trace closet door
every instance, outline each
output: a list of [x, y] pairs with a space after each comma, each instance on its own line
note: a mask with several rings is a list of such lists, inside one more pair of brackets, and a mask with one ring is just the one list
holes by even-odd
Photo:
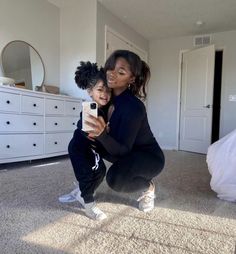
[[106, 50], [105, 59], [106, 59], [110, 56], [112, 52], [118, 49], [122, 49], [129, 50], [135, 53], [140, 56], [140, 58], [146, 62], [147, 62], [147, 52], [144, 51], [140, 49], [132, 43], [127, 40], [122, 36], [115, 32], [111, 31], [108, 28], [106, 31]]

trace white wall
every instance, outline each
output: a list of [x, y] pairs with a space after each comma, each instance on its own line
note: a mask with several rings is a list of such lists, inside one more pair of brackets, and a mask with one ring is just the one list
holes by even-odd
[[87, 60], [104, 64], [104, 48], [105, 24], [107, 24], [141, 48], [148, 51], [148, 41], [127, 26], [105, 9], [95, 0], [83, 1], [85, 0], [64, 0], [60, 1], [60, 9], [46, 0], [0, 0], [0, 52], [9, 41], [16, 40], [22, 40], [27, 42], [33, 46], [40, 54], [44, 62], [46, 74], [45, 77], [45, 84], [60, 86], [61, 93], [77, 97], [88, 98], [87, 92], [77, 88], [74, 79], [74, 75], [76, 68], [81, 61], [87, 61]]
[[[191, 36], [161, 40], [154, 40], [150, 42], [150, 49], [149, 56], [152, 76], [149, 84], [148, 97], [148, 113], [151, 126], [154, 134], [162, 147], [169, 148], [177, 148], [177, 140], [178, 110], [179, 106], [178, 102], [179, 96], [179, 78], [180, 70], [179, 68], [180, 50], [193, 49], [193, 37]], [[217, 33], [212, 35], [212, 41], [216, 46], [216, 48], [220, 48], [224, 47], [223, 61], [222, 92], [220, 138], [236, 128], [236, 102], [229, 102], [228, 98], [230, 94], [236, 94], [236, 31], [229, 31], [231, 32]]]
[[122, 21], [112, 14], [98, 2], [97, 5], [97, 43], [96, 58], [99, 65], [104, 65], [105, 47], [105, 25], [109, 26], [111, 28], [133, 43], [140, 48], [147, 52], [149, 51], [149, 45], [148, 40], [147, 40], [132, 29], [122, 22]]
[[38, 51], [42, 58], [44, 63], [46, 72], [45, 75], [45, 84], [51, 84], [59, 86], [59, 61], [60, 57], [59, 34], [59, 9], [45, 0], [0, 0], [0, 53], [7, 43], [14, 40], [22, 40], [27, 42], [33, 46]]
[[91, 61], [96, 62], [96, 11], [97, 5], [96, 0], [91, 0], [87, 1], [81, 0], [66, 0], [60, 9], [61, 14], [60, 17], [60, 26], [61, 60], [60, 74], [61, 86], [60, 85], [61, 92], [75, 97], [88, 98], [87, 92], [80, 89], [76, 86], [74, 79], [74, 74], [77, 66], [79, 65], [80, 61]]
[[225, 32], [214, 34], [213, 39], [217, 47], [224, 47], [223, 60], [222, 92], [221, 101], [221, 125], [220, 136], [222, 137], [224, 136], [236, 128], [236, 102], [229, 102], [229, 95], [236, 95], [236, 31], [232, 31], [230, 32]]

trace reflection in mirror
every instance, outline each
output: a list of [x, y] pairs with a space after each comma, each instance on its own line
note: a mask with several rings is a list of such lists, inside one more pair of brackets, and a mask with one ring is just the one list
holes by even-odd
[[14, 79], [16, 83], [14, 84], [18, 87], [35, 90], [35, 86], [41, 86], [44, 81], [44, 74], [45, 76], [44, 66], [41, 58], [37, 51], [33, 47], [27, 43], [23, 41], [12, 41], [5, 46], [2, 52], [2, 62], [3, 72], [4, 76]]

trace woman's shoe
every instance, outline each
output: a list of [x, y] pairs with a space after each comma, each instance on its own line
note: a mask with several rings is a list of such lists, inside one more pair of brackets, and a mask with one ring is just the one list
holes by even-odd
[[137, 201], [139, 202], [139, 210], [144, 211], [142, 212], [147, 212], [151, 211], [154, 207], [155, 193], [155, 186], [153, 182], [151, 180], [149, 189], [147, 191], [143, 191], [141, 196], [139, 197]]

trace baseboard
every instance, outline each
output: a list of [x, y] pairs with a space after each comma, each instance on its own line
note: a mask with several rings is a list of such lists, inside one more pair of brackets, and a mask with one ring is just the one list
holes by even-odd
[[177, 147], [167, 146], [161, 146], [161, 149], [165, 150], [169, 150], [178, 151], [178, 148]]

